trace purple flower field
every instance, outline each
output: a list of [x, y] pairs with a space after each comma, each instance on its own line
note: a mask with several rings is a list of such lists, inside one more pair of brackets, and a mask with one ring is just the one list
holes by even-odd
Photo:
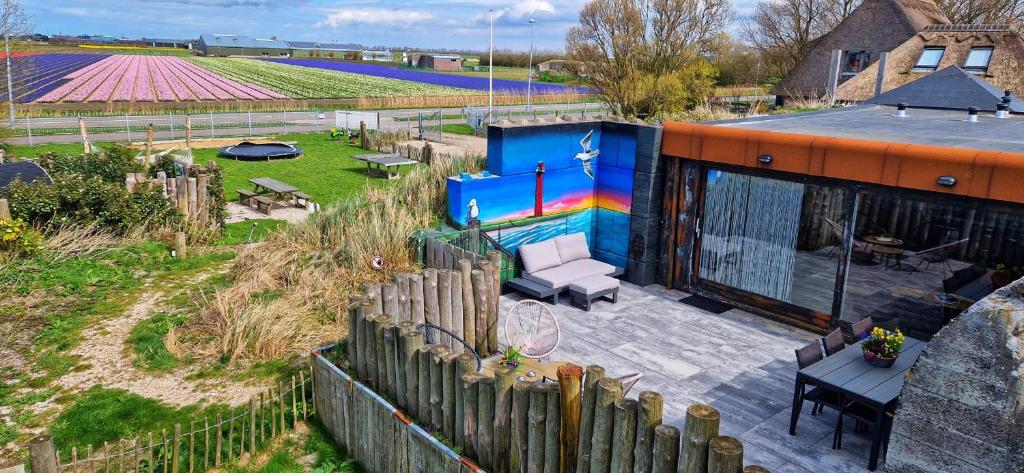
[[[436, 85], [483, 91], [488, 91], [488, 78], [412, 70], [401, 67], [326, 60], [298, 59], [267, 59], [271, 61], [292, 65], [330, 70], [417, 82]], [[533, 82], [532, 87], [532, 93], [540, 95], [545, 94], [592, 93], [588, 88]], [[494, 90], [498, 93], [526, 94], [528, 82], [499, 79], [494, 79]]]
[[[65, 76], [104, 59], [108, 56], [89, 54], [73, 54], [54, 53], [50, 54], [42, 54], [12, 58], [14, 101], [24, 103], [31, 102], [55, 89], [69, 81]], [[0, 90], [5, 98], [7, 93], [6, 82], [0, 80]]]

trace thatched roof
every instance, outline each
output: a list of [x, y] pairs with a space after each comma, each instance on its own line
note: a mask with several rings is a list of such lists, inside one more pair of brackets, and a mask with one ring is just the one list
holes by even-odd
[[[914, 67], [926, 47], [944, 47], [945, 51], [936, 70], [941, 70], [951, 66], [963, 66], [972, 47], [992, 47], [993, 51], [987, 72], [978, 74], [978, 77], [1001, 89], [1011, 90], [1018, 97], [1024, 96], [1024, 45], [1024, 37], [1018, 32], [1006, 25], [949, 25], [944, 27], [927, 28], [891, 52], [885, 68], [882, 91], [889, 91], [932, 73], [931, 71], [915, 72]], [[837, 91], [837, 99], [845, 101], [864, 101], [874, 96], [878, 72], [876, 63], [856, 76], [840, 85]]]
[[913, 36], [930, 25], [950, 23], [932, 0], [866, 0], [832, 31], [812, 41], [805, 57], [774, 89], [775, 94], [798, 97], [819, 97], [825, 94], [832, 49], [838, 49], [845, 51], [870, 51], [872, 63], [878, 60], [881, 52], [893, 50]]

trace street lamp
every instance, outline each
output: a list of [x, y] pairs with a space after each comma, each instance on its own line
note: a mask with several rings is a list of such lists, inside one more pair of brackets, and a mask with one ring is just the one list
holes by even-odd
[[9, 109], [9, 127], [13, 130], [15, 123], [15, 107], [13, 95], [11, 60], [11, 53], [9, 41], [9, 35], [5, 24], [4, 38], [6, 58], [6, 74]]
[[490, 16], [489, 47], [489, 65], [488, 72], [489, 84], [488, 107], [487, 123], [491, 122], [493, 118], [493, 55], [494, 41], [493, 36], [494, 14], [494, 9], [489, 10]]
[[529, 20], [531, 32], [530, 39], [530, 47], [528, 67], [528, 82], [527, 105], [527, 113], [532, 112], [532, 63], [534, 43], [534, 31], [535, 19], [531, 17]]

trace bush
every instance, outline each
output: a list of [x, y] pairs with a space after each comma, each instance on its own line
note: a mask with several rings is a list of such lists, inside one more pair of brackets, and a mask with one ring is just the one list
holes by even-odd
[[122, 145], [110, 145], [97, 152], [80, 155], [59, 155], [52, 153], [47, 153], [40, 156], [37, 162], [55, 179], [72, 176], [97, 177], [108, 183], [123, 183], [128, 173], [141, 172], [144, 168], [141, 162], [135, 158], [134, 152]]
[[3, 253], [16, 256], [33, 253], [39, 251], [42, 246], [42, 239], [41, 235], [32, 229], [23, 220], [8, 220], [4, 219], [0, 221], [0, 253]]

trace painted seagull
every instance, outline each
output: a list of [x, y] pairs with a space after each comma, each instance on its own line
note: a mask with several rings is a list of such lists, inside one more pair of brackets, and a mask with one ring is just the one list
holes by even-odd
[[479, 215], [479, 209], [475, 198], [471, 199], [467, 206], [468, 210], [468, 223], [478, 219]]
[[593, 131], [591, 129], [580, 142], [583, 152], [576, 154], [574, 160], [581, 160], [585, 174], [593, 180], [595, 178], [592, 166], [592, 160], [598, 156], [600, 151], [597, 149], [592, 150], [591, 147]]

